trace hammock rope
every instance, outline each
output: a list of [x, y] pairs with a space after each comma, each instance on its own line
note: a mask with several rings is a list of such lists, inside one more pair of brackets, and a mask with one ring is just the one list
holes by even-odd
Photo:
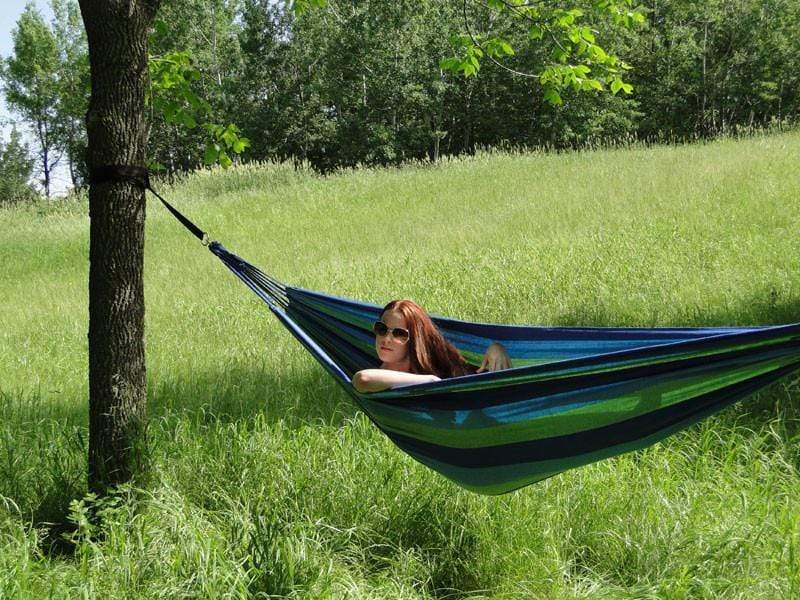
[[379, 318], [383, 306], [286, 285], [224, 248], [155, 193], [145, 176], [112, 169], [105, 173], [106, 180], [132, 180], [149, 190], [260, 299], [392, 442], [412, 457], [465, 488], [483, 494], [502, 494], [590, 462], [649, 446], [721, 410], [740, 399], [800, 370], [800, 323], [773, 326], [657, 328], [551, 327], [468, 322], [430, 314], [442, 334], [473, 364], [478, 364], [491, 341], [500, 341], [509, 352], [514, 368], [360, 394], [350, 383], [355, 371], [379, 366], [371, 326]]

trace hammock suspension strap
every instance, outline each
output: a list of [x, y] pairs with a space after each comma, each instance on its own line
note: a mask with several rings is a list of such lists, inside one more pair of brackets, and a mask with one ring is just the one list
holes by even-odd
[[151, 185], [147, 168], [128, 165], [105, 165], [98, 167], [94, 167], [90, 173], [90, 183], [93, 185], [105, 183], [122, 181], [132, 183], [154, 194], [177, 219], [196, 237], [201, 240], [204, 246], [209, 246], [212, 241], [209, 236], [170, 204], [159, 194], [155, 191]]
[[95, 185], [110, 182], [129, 182], [153, 193], [179, 221], [247, 285], [258, 295], [270, 305], [286, 309], [289, 303], [286, 293], [286, 286], [282, 283], [224, 248], [219, 242], [211, 240], [207, 233], [202, 230], [155, 191], [150, 182], [149, 174], [147, 168], [128, 165], [107, 165], [93, 168], [90, 173], [90, 184]]

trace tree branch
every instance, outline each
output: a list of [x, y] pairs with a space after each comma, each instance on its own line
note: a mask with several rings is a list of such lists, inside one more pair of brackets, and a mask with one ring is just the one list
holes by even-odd
[[465, 27], [470, 38], [475, 46], [479, 47], [484, 53], [486, 57], [497, 66], [513, 74], [524, 77], [538, 79], [539, 75], [524, 72], [505, 66], [488, 53], [484, 46], [476, 39], [468, 23], [467, 6], [467, 0], [463, 0], [463, 15]]

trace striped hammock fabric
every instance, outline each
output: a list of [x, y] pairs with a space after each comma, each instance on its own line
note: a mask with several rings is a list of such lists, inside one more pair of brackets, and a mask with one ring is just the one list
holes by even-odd
[[431, 315], [434, 322], [470, 363], [479, 365], [486, 349], [492, 341], [501, 342], [509, 352], [514, 368], [395, 388], [379, 392], [359, 393], [350, 383], [356, 370], [379, 367], [371, 326], [381, 313], [382, 306], [285, 285], [228, 251], [216, 241], [208, 248], [265, 302], [279, 320], [325, 368], [375, 424], [404, 452], [468, 490], [491, 495], [509, 492], [574, 467], [651, 445], [800, 368], [800, 323], [778, 326], [707, 328], [595, 328], [523, 326], [476, 323]]

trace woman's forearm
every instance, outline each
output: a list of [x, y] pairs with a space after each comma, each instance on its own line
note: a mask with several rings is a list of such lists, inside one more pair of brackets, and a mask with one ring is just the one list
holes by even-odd
[[416, 374], [386, 369], [364, 369], [356, 373], [352, 380], [353, 385], [359, 392], [368, 392], [379, 391], [403, 385], [408, 385], [420, 383], [425, 383], [439, 380], [439, 378], [433, 375], [423, 374]]

